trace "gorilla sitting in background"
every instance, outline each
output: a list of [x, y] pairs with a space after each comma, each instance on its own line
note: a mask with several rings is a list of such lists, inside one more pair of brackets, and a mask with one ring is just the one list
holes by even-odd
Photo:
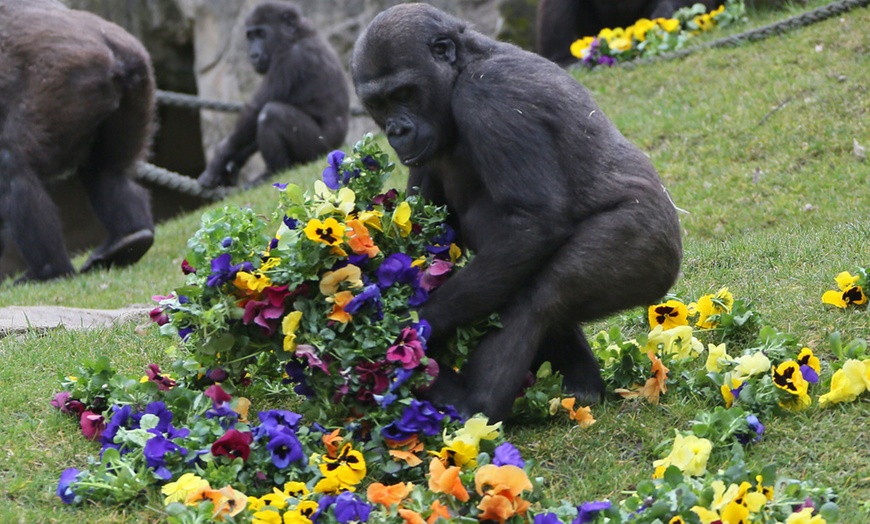
[[678, 9], [699, 3], [704, 4], [708, 11], [718, 7], [725, 0], [539, 0], [537, 16], [537, 52], [542, 56], [551, 60], [564, 67], [574, 63], [578, 60], [570, 53], [570, 46], [575, 40], [588, 36], [595, 36], [604, 28], [628, 27], [641, 18], [670, 18]]
[[154, 82], [148, 53], [137, 40], [121, 28], [87, 12], [71, 10], [56, 0], [0, 0], [0, 222], [8, 228], [29, 268], [20, 280], [44, 280], [75, 273], [64, 243], [59, 215], [43, 184], [66, 173], [75, 173], [84, 185], [95, 213], [108, 232], [108, 239], [95, 250], [81, 270], [135, 263], [153, 244], [153, 222], [147, 192], [128, 177], [130, 167], [144, 156], [152, 131], [154, 112]]
[[221, 185], [235, 185], [241, 168], [258, 149], [266, 164], [266, 176], [298, 164], [314, 160], [344, 143], [349, 123], [349, 92], [338, 55], [320, 35], [295, 5], [281, 1], [269, 1], [258, 5], [246, 19], [246, 35], [249, 45], [249, 58], [256, 72], [264, 76], [262, 84], [244, 108], [231, 134], [221, 142], [203, 174], [197, 179], [202, 186], [212, 188]]
[[494, 419], [506, 418], [529, 370], [548, 360], [563, 374], [565, 388], [582, 402], [595, 402], [603, 396], [604, 386], [596, 359], [579, 325], [626, 308], [657, 302], [676, 281], [682, 257], [680, 226], [676, 212], [650, 160], [615, 128], [579, 83], [556, 64], [509, 44], [498, 42], [468, 28], [465, 23], [426, 4], [400, 4], [379, 14], [357, 40], [352, 56], [352, 75], [358, 96], [410, 172], [408, 189], [437, 204], [447, 205], [462, 244], [475, 252], [472, 261], [433, 293], [419, 313], [432, 326], [429, 351], [437, 360], [439, 344], [459, 327], [499, 312], [503, 327], [488, 334], [457, 375], [445, 369], [427, 394], [436, 404], [453, 405], [464, 415], [482, 412]]

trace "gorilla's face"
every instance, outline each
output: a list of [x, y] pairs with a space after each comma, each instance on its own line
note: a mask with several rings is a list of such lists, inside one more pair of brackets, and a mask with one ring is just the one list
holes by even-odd
[[421, 166], [447, 151], [456, 139], [451, 105], [453, 84], [457, 74], [456, 61], [458, 44], [456, 36], [439, 32], [430, 35], [412, 34], [391, 34], [375, 31], [361, 37], [355, 48], [352, 64], [354, 83], [361, 102], [380, 128], [384, 130], [391, 145], [396, 151], [402, 163], [409, 166]]
[[258, 74], [263, 75], [268, 71], [271, 59], [270, 52], [271, 34], [273, 30], [267, 26], [257, 25], [246, 27], [246, 36], [248, 44], [249, 59], [254, 69]]

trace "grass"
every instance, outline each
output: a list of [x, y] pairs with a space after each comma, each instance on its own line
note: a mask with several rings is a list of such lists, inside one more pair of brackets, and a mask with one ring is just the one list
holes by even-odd
[[[846, 340], [870, 335], [870, 315], [867, 310], [836, 311], [820, 304], [821, 293], [833, 287], [835, 274], [870, 264], [870, 163], [852, 154], [853, 140], [870, 147], [870, 15], [866, 8], [791, 33], [734, 49], [708, 50], [678, 61], [634, 68], [581, 72], [578, 77], [624, 134], [650, 155], [678, 206], [690, 212], [682, 216], [685, 250], [683, 274], [674, 291], [681, 296], [696, 297], [726, 284], [736, 297], [751, 299], [767, 324], [792, 333], [826, 360], [832, 358], [823, 341], [830, 332], [840, 331]], [[138, 374], [149, 361], [166, 362], [164, 350], [169, 343], [152, 330], [130, 324], [91, 332], [52, 331], [41, 336], [34, 333], [0, 339], [0, 417], [5, 423], [0, 439], [0, 522], [159, 522], [158, 499], [123, 507], [88, 506], [77, 509], [64, 507], [54, 495], [58, 474], [68, 466], [82, 467], [96, 448], [85, 443], [76, 427], [47, 404], [58, 388], [58, 378], [85, 359], [108, 354], [121, 373]], [[627, 402], [608, 402], [593, 411], [599, 423], [584, 431], [562, 420], [541, 426], [509, 428], [511, 440], [541, 463], [537, 472], [548, 479], [551, 494], [577, 502], [619, 496], [649, 474], [655, 446], [706, 406], [700, 400], [666, 397], [659, 407]], [[836, 487], [845, 523], [870, 520], [870, 464], [864, 451], [870, 438], [870, 401], [865, 400], [825, 410], [817, 409], [769, 421], [765, 439], [748, 454], [755, 464], [777, 462], [785, 474]], [[159, 225], [156, 244], [141, 262], [133, 267], [85, 275], [54, 283], [0, 286], [0, 306], [37, 304], [105, 308], [148, 303], [152, 294], [163, 294], [183, 282], [179, 269], [187, 240], [198, 227], [200, 211]], [[250, 205], [266, 215], [273, 209], [274, 188], [266, 186], [235, 195], [218, 205]], [[321, 164], [294, 169], [288, 179], [307, 185], [320, 174]], [[761, 25], [788, 15], [790, 10], [752, 13], [752, 25]]]

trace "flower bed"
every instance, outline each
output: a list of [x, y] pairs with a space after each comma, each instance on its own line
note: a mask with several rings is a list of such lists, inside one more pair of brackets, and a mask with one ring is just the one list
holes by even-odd
[[699, 3], [676, 11], [671, 18], [641, 19], [626, 28], [606, 28], [600, 31], [598, 35], [591, 35], [577, 40], [571, 44], [571, 54], [588, 67], [609, 66], [643, 57], [650, 57], [682, 49], [694, 36], [718, 27], [722, 28], [745, 21], [745, 6], [743, 0], [726, 0], [720, 7], [708, 13], [704, 5]]
[[[830, 381], [830, 390], [817, 399], [822, 406], [857, 399], [870, 388], [870, 363], [865, 340], [844, 344], [833, 336], [828, 343], [839, 359], [830, 378], [811, 349], [762, 322], [747, 301], [734, 298], [725, 288], [692, 302], [673, 297], [648, 309], [649, 329], [630, 339], [617, 326], [596, 335], [592, 342], [609, 388], [619, 396], [657, 403], [663, 395], [706, 396], [712, 408], [698, 413], [688, 429], [677, 428], [649, 468], [650, 476], [621, 501], [555, 501], [531, 472], [535, 463], [505, 439], [501, 427], [479, 416], [462, 421], [450, 407], [434, 406], [418, 397], [439, 371], [426, 348], [428, 325], [414, 311], [469, 255], [455, 245], [445, 210], [383, 185], [394, 166], [368, 136], [350, 154], [330, 153], [323, 178], [309, 194], [294, 186], [277, 184], [278, 206], [270, 221], [247, 209], [227, 208], [205, 214], [182, 266], [187, 282], [159, 302], [151, 317], [175, 343], [171, 370], [151, 364], [142, 378], [118, 375], [107, 358], [85, 363], [67, 378], [52, 405], [75, 417], [86, 438], [101, 443], [101, 453], [85, 467], [63, 471], [56, 493], [64, 503], [123, 503], [159, 489], [170, 522], [390, 522], [481, 521], [554, 523], [617, 522], [754, 522], [819, 523], [837, 520], [836, 496], [830, 489], [778, 476], [774, 464], [751, 470], [744, 457], [772, 418], [810, 407], [815, 390]], [[514, 417], [521, 421], [566, 415], [585, 428], [595, 423], [591, 408], [560, 395], [561, 379], [544, 364], [514, 407]], [[459, 367], [477, 340], [499, 320], [494, 318], [460, 331], [439, 363]], [[861, 270], [858, 278], [837, 277], [844, 296], [859, 308], [867, 274]]]

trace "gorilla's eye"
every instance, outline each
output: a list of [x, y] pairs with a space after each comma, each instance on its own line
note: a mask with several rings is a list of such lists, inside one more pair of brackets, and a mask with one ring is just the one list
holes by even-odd
[[265, 39], [266, 35], [266, 30], [260, 27], [255, 27], [247, 30], [246, 33], [246, 37], [249, 41], [257, 39]]
[[390, 99], [398, 103], [403, 104], [413, 101], [416, 91], [415, 86], [403, 86], [396, 89], [390, 93]]

